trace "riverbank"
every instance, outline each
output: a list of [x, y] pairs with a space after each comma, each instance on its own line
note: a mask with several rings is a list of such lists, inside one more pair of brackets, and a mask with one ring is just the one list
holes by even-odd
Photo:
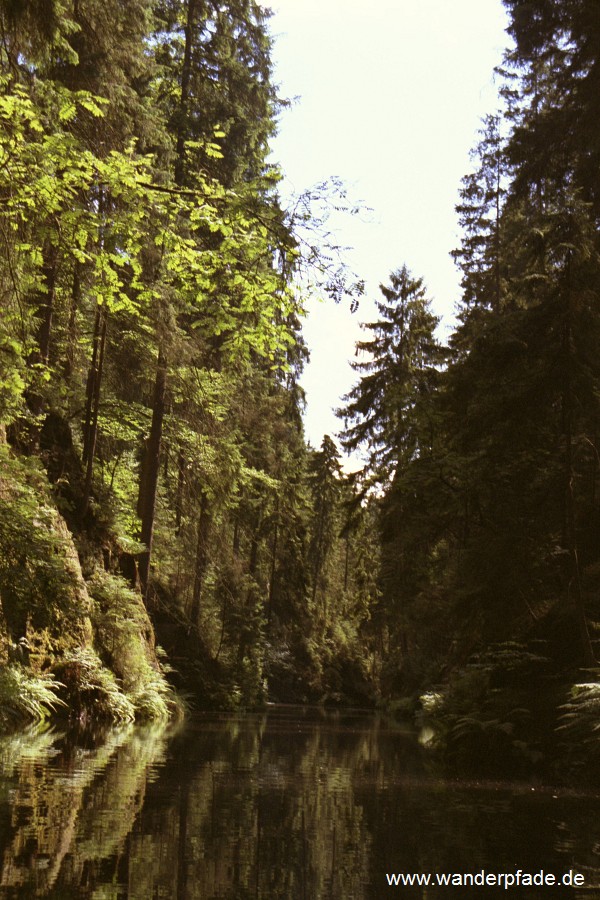
[[181, 715], [182, 706], [166, 678], [166, 672], [155, 644], [154, 631], [141, 597], [121, 576], [105, 571], [98, 549], [88, 543], [84, 564], [72, 534], [54, 502], [46, 476], [37, 459], [12, 456], [5, 444], [0, 447], [0, 730], [9, 730], [53, 718], [84, 722], [128, 723], [133, 721], [166, 720]]

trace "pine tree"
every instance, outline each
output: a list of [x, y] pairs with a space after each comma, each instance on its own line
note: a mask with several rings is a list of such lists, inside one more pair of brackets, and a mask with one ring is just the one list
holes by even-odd
[[439, 432], [438, 391], [445, 354], [434, 333], [439, 320], [430, 312], [422, 280], [413, 278], [405, 266], [391, 275], [391, 285], [381, 287], [384, 299], [376, 304], [381, 318], [363, 327], [371, 332], [373, 339], [358, 343], [357, 351], [368, 355], [369, 359], [352, 364], [362, 377], [346, 398], [347, 405], [339, 411], [346, 426], [341, 438], [347, 450], [356, 450], [366, 443], [369, 453], [362, 474], [364, 495], [376, 486], [381, 496], [378, 502], [378, 527], [381, 550], [379, 585], [381, 596], [379, 623], [387, 638], [387, 679], [405, 665], [411, 643], [409, 607], [426, 580], [426, 560], [443, 523], [428, 518], [425, 510], [432, 510], [441, 487], [439, 476], [441, 447]]
[[[322, 617], [323, 622], [327, 621], [328, 615], [327, 604], [328, 588], [326, 574], [327, 565], [335, 539], [340, 530], [339, 522], [340, 478], [341, 469], [339, 453], [335, 444], [329, 435], [324, 435], [320, 450], [315, 452], [310, 462], [309, 477], [313, 502], [311, 537], [309, 552], [312, 586], [311, 604], [316, 614]], [[318, 611], [317, 598], [320, 594], [321, 607]]]
[[482, 138], [471, 155], [477, 163], [476, 170], [463, 178], [460, 193], [460, 202], [456, 208], [463, 233], [461, 247], [452, 254], [463, 275], [461, 286], [463, 290], [462, 301], [463, 314], [474, 306], [498, 312], [501, 306], [504, 256], [503, 250], [502, 213], [508, 171], [504, 145], [500, 132], [502, 121], [500, 115], [486, 117], [480, 132]]
[[597, 126], [600, 111], [597, 87], [599, 66], [598, 43], [600, 31], [596, 3], [592, 0], [503, 0], [511, 15], [510, 32], [516, 43], [515, 52], [508, 57], [515, 70], [529, 88], [530, 107], [526, 120], [517, 124], [512, 144], [519, 172], [517, 183], [535, 183], [542, 173], [555, 181], [571, 176], [583, 192], [581, 198], [592, 203], [594, 214], [598, 216], [600, 197], [600, 183], [599, 176], [600, 142]]
[[[561, 599], [572, 609], [572, 631], [578, 634], [580, 660], [591, 666], [593, 660], [584, 597], [587, 590], [581, 562], [586, 522], [590, 523], [590, 462], [595, 450], [597, 365], [589, 355], [588, 340], [597, 333], [598, 323], [593, 311], [598, 250], [590, 184], [581, 179], [582, 135], [573, 119], [571, 78], [586, 80], [592, 70], [579, 65], [575, 21], [586, 4], [574, 4], [567, 16], [551, 3], [508, 3], [514, 14], [512, 28], [518, 46], [505, 60], [512, 87], [505, 92], [512, 129], [505, 148], [511, 174], [499, 218], [501, 237], [499, 258], [493, 231], [483, 238], [484, 280], [475, 271], [465, 272], [462, 323], [453, 339], [455, 355], [445, 395], [451, 448], [457, 461], [457, 492], [462, 495], [462, 556], [456, 572], [478, 633], [508, 635], [518, 615], [538, 616]], [[502, 301], [494, 316], [474, 312], [474, 304], [486, 305], [490, 292], [484, 281], [493, 277], [495, 259], [499, 259], [502, 273]], [[456, 256], [468, 259], [470, 247], [468, 230], [463, 251]]]
[[[279, 103], [271, 78], [270, 41], [266, 28], [268, 14], [253, 0], [232, 0], [216, 6], [203, 0], [164, 0], [157, 8], [158, 29], [154, 38], [156, 59], [166, 76], [158, 86], [158, 95], [175, 141], [176, 179], [179, 184], [189, 184], [189, 177], [199, 166], [227, 186], [258, 177], [264, 170], [269, 138], [273, 135], [275, 118]], [[175, 96], [172, 90], [173, 76], [177, 79], [179, 90]]]
[[422, 280], [413, 278], [406, 266], [392, 274], [389, 286], [380, 285], [384, 300], [376, 303], [380, 319], [362, 326], [373, 335], [371, 339], [357, 343], [357, 354], [365, 354], [368, 359], [353, 363], [353, 369], [361, 375], [359, 382], [345, 398], [346, 404], [338, 413], [345, 423], [342, 439], [345, 449], [352, 452], [366, 445], [369, 451], [364, 469], [371, 483], [388, 484], [403, 471], [412, 460], [427, 452], [431, 444], [433, 425], [429, 412], [428, 403], [438, 378], [438, 367], [443, 363], [444, 353], [433, 333], [439, 321], [430, 311]]

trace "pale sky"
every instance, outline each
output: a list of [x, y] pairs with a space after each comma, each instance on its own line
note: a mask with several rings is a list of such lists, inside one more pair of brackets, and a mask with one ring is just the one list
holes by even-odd
[[461, 178], [470, 170], [469, 151], [476, 142], [481, 117], [497, 109], [493, 72], [508, 42], [506, 14], [499, 0], [271, 0], [274, 72], [282, 96], [299, 100], [281, 116], [278, 136], [273, 143], [273, 159], [280, 163], [288, 181], [284, 190], [300, 192], [332, 175], [343, 178], [353, 198], [361, 201], [373, 211], [361, 221], [348, 217], [335, 219], [340, 243], [354, 247], [347, 259], [367, 286], [357, 314], [351, 315], [348, 302], [337, 306], [331, 301], [312, 305], [304, 330], [312, 358], [303, 379], [308, 405], [305, 422], [307, 438], [318, 447], [325, 432], [334, 436], [342, 425], [332, 412], [357, 378], [348, 365], [361, 334], [358, 323], [372, 319], [372, 299], [379, 296], [378, 284], [405, 263], [414, 275], [424, 279], [436, 313], [449, 325], [458, 295], [458, 276], [449, 253], [460, 243], [455, 210]]

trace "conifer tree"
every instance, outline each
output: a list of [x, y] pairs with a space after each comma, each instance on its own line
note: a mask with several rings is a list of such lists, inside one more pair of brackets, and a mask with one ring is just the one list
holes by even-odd
[[316, 613], [317, 595], [321, 596], [321, 613], [323, 621], [327, 621], [327, 582], [325, 576], [325, 570], [335, 538], [340, 530], [339, 520], [340, 478], [341, 469], [340, 458], [336, 445], [329, 435], [324, 435], [320, 450], [315, 452], [310, 463], [309, 476], [313, 501], [313, 518], [309, 553], [312, 581], [312, 595], [311, 602]]
[[500, 131], [502, 121], [500, 115], [486, 117], [480, 130], [481, 138], [472, 155], [477, 164], [476, 170], [463, 178], [460, 193], [460, 202], [456, 208], [463, 233], [461, 247], [452, 254], [463, 275], [462, 284], [462, 308], [464, 312], [474, 306], [499, 312], [502, 293], [502, 269], [504, 255], [502, 251], [502, 219], [503, 199], [506, 191], [507, 165], [502, 137]]
[[351, 452], [367, 445], [367, 459], [364, 470], [371, 482], [387, 485], [402, 472], [411, 461], [426, 452], [431, 440], [432, 423], [426, 401], [431, 395], [445, 354], [433, 334], [439, 321], [430, 311], [422, 280], [413, 278], [405, 266], [391, 275], [389, 286], [380, 285], [384, 300], [376, 303], [380, 319], [362, 326], [373, 336], [357, 344], [357, 355], [364, 354], [368, 358], [351, 364], [361, 379], [345, 398], [346, 404], [337, 414], [346, 422], [342, 438], [344, 448]]
[[357, 350], [369, 357], [352, 365], [362, 376], [346, 398], [347, 404], [337, 413], [346, 421], [342, 439], [347, 450], [355, 450], [366, 444], [368, 453], [362, 476], [364, 480], [363, 494], [376, 487], [380, 493], [378, 527], [381, 550], [379, 586], [382, 595], [380, 625], [388, 635], [388, 671], [402, 667], [410, 645], [408, 608], [422, 585], [427, 554], [441, 526], [432, 520], [423, 526], [423, 509], [439, 492], [439, 419], [437, 409], [437, 394], [445, 352], [434, 335], [438, 319], [431, 313], [422, 280], [413, 278], [406, 266], [392, 274], [389, 286], [380, 286], [384, 299], [376, 304], [381, 318], [364, 326], [372, 335], [371, 340], [357, 343]]

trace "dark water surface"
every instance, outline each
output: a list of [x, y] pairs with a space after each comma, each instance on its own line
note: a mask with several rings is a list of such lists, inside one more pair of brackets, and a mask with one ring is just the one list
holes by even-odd
[[[53, 732], [24, 734], [0, 740], [0, 898], [89, 898], [93, 900], [193, 900], [263, 898], [298, 900], [369, 900], [386, 897], [600, 897], [600, 796], [528, 785], [447, 783], [437, 778], [414, 736], [371, 715], [276, 707], [263, 714], [211, 715], [194, 720], [173, 736], [161, 729], [133, 728], [104, 735], [102, 740]], [[575, 872], [585, 877], [585, 889], [458, 887], [389, 887], [386, 874], [403, 873], [455, 873], [515, 873], [518, 868], [530, 874]]]

